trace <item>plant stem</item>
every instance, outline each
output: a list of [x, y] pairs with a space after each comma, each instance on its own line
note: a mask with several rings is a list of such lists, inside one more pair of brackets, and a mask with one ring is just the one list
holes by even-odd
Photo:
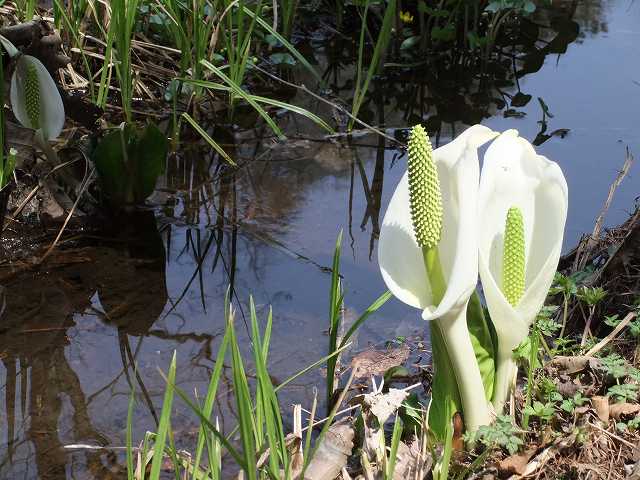
[[563, 295], [563, 314], [562, 327], [559, 336], [560, 339], [562, 339], [565, 331], [567, 319], [568, 317], [568, 303], [569, 297], [566, 292]]
[[[539, 331], [537, 327], [537, 323], [534, 323], [530, 338], [530, 350], [527, 374], [527, 386], [525, 408], [531, 406], [534, 378], [534, 367], [539, 345]], [[522, 425], [523, 429], [527, 430], [529, 423], [529, 415], [525, 412], [523, 415]]]
[[[431, 323], [435, 375], [440, 376], [444, 375], [449, 376], [449, 372], [453, 371], [456, 382], [452, 385], [450, 380], [441, 382], [454, 397], [456, 392], [460, 402], [453, 402], [461, 405], [466, 428], [471, 432], [476, 431], [479, 426], [490, 424], [490, 417], [486, 402], [482, 401], [484, 394], [484, 386], [480, 372], [476, 362], [475, 354], [466, 323], [466, 303], [463, 308], [452, 309], [442, 317], [435, 320]], [[437, 305], [441, 302], [446, 291], [446, 284], [437, 248], [423, 248], [423, 258], [432, 292], [433, 303]]]
[[493, 397], [492, 402], [494, 409], [497, 414], [501, 413], [510, 391], [517, 366], [513, 358], [512, 349], [503, 347], [499, 341], [496, 362], [496, 372]]

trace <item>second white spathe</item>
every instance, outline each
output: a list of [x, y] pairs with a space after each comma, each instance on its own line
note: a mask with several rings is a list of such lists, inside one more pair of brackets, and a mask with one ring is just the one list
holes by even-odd
[[[536, 153], [532, 145], [518, 135], [517, 130], [508, 130], [501, 134], [487, 149], [481, 174], [478, 201], [478, 230], [479, 270], [484, 294], [492, 321], [495, 327], [498, 341], [496, 382], [494, 390], [493, 403], [497, 413], [501, 412], [512, 384], [516, 369], [511, 352], [527, 337], [529, 328], [543, 305], [554, 277], [561, 252], [568, 205], [568, 190], [565, 178], [559, 166], [554, 162]], [[524, 220], [525, 252], [525, 289], [517, 305], [513, 306], [506, 299], [502, 289], [502, 269], [505, 220], [510, 207], [519, 207]]]

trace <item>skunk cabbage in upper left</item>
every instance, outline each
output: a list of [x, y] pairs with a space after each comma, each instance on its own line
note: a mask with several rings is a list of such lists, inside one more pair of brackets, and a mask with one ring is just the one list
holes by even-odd
[[19, 122], [24, 126], [41, 132], [44, 140], [52, 140], [58, 137], [62, 130], [65, 119], [64, 108], [60, 94], [50, 74], [40, 60], [32, 56], [21, 54], [17, 60], [14, 72], [11, 79], [10, 98], [13, 112]]
[[15, 62], [15, 68], [11, 79], [10, 98], [13, 113], [22, 126], [39, 131], [43, 140], [52, 140], [58, 137], [64, 125], [65, 117], [64, 105], [57, 87], [50, 74], [41, 61], [30, 55], [21, 54], [9, 40], [0, 35], [0, 43]]

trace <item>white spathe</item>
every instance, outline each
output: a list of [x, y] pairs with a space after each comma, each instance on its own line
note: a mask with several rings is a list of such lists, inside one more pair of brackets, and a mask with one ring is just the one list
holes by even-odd
[[[518, 135], [517, 130], [508, 130], [501, 134], [488, 148], [484, 158], [479, 191], [478, 215], [479, 269], [484, 295], [498, 337], [497, 370], [493, 401], [496, 412], [500, 413], [509, 393], [516, 371], [516, 366], [512, 358], [512, 351], [527, 337], [529, 328], [543, 305], [554, 277], [561, 252], [568, 205], [568, 188], [562, 171], [556, 163], [536, 153], [532, 145]], [[505, 222], [508, 208], [516, 206], [523, 214], [525, 239], [525, 291], [515, 308], [506, 299], [502, 290], [502, 268]]]
[[378, 259], [383, 279], [394, 296], [403, 302], [422, 311], [423, 320], [437, 320], [443, 333], [458, 385], [463, 406], [465, 423], [468, 430], [475, 431], [478, 426], [490, 423], [489, 407], [484, 403], [484, 388], [466, 324], [466, 309], [469, 298], [477, 284], [478, 273], [477, 220], [477, 200], [479, 176], [478, 147], [495, 137], [497, 133], [481, 125], [476, 125], [466, 130], [450, 143], [433, 151], [433, 159], [437, 167], [443, 203], [443, 223], [441, 239], [438, 247], [441, 264], [447, 287], [441, 302], [436, 305], [433, 300], [422, 252], [416, 241], [411, 218], [408, 182], [408, 172], [402, 177], [392, 197], [382, 223], [378, 248]]
[[[32, 56], [22, 54], [17, 57], [15, 69], [11, 79], [10, 96], [12, 110], [18, 121], [25, 127], [40, 130], [45, 140], [53, 140], [59, 136], [63, 128], [65, 120], [65, 112], [61, 96], [55, 83], [46, 68], [41, 61]], [[28, 69], [30, 65], [35, 68], [39, 89], [39, 126], [32, 125], [27, 110], [26, 87], [26, 78]]]

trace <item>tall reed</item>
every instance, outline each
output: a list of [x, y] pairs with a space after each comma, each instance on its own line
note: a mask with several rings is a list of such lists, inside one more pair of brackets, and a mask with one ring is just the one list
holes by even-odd
[[353, 128], [355, 120], [364, 101], [371, 81], [374, 75], [381, 70], [381, 62], [388, 47], [392, 36], [392, 29], [394, 21], [396, 17], [396, 0], [390, 0], [386, 6], [381, 26], [369, 65], [365, 74], [364, 67], [365, 45], [367, 41], [367, 28], [368, 15], [372, 1], [366, 0], [362, 21], [359, 44], [355, 88], [352, 106], [352, 117], [349, 121], [347, 128], [350, 132]]
[[108, 35], [113, 37], [115, 45], [115, 54], [116, 60], [115, 67], [120, 89], [122, 108], [126, 122], [131, 122], [132, 118], [132, 103], [135, 87], [135, 78], [132, 66], [131, 55], [132, 40], [135, 32], [135, 28], [138, 12], [139, 0], [112, 0], [111, 5], [111, 15]]

